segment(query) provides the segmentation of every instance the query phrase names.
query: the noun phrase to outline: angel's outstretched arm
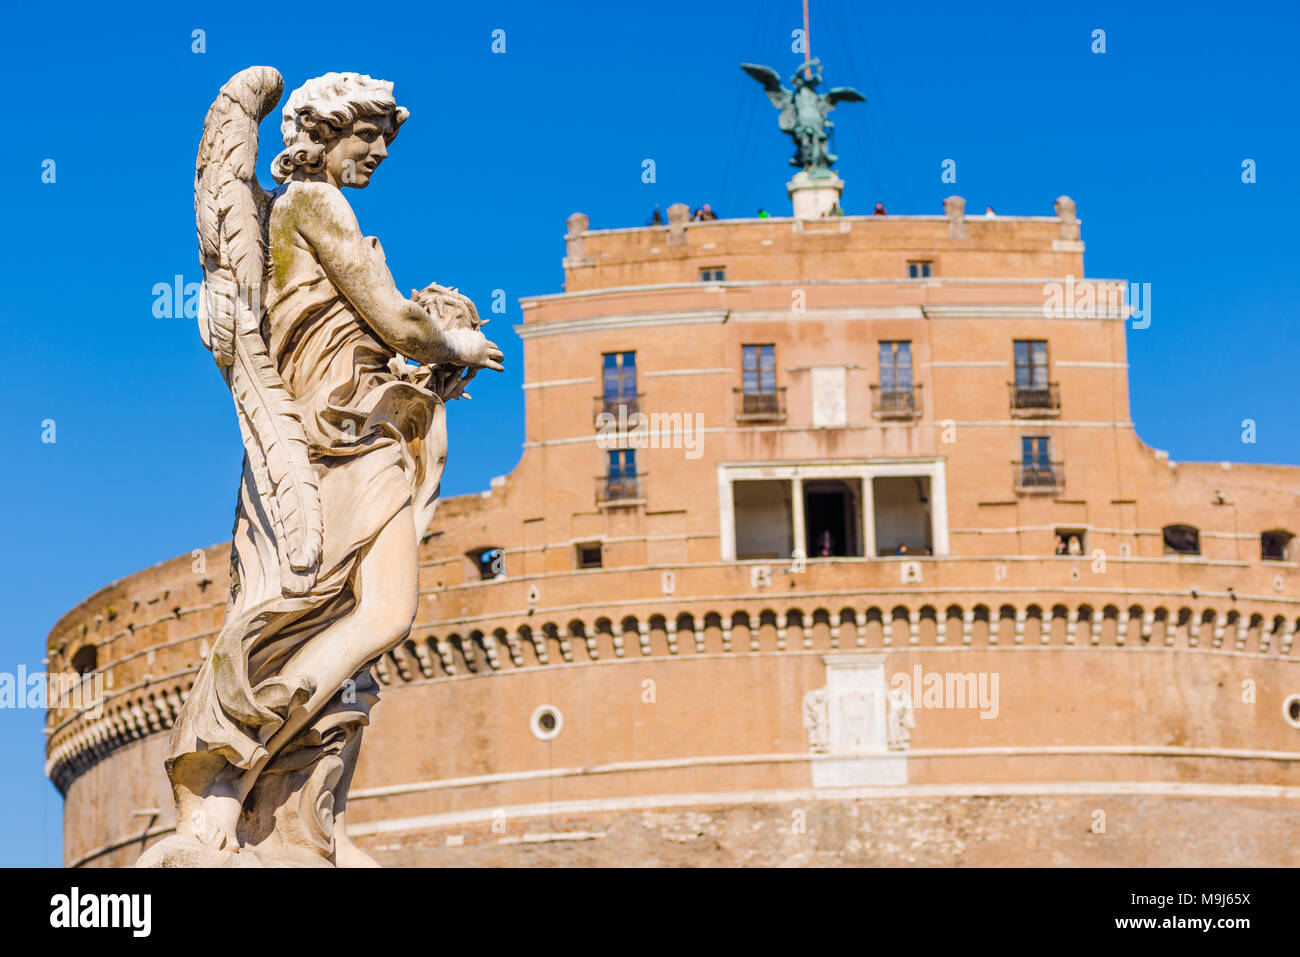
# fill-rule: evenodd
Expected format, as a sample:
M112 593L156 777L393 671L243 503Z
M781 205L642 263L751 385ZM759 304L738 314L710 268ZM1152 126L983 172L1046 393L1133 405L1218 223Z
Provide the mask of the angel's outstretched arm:
M312 247L325 272L379 338L394 351L425 364L446 363L497 368L500 354L494 345L472 330L444 330L422 307L401 295L376 243L362 235L353 210L336 187L321 183L300 183L290 215L293 225Z

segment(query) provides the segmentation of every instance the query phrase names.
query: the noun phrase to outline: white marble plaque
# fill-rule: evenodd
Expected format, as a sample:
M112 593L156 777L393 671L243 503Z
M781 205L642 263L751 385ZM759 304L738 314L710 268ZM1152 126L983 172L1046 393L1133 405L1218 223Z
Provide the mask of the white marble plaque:
M888 702L884 654L842 654L822 656L826 665L825 714L828 725L824 737L829 742L828 756L811 762L814 788L874 785L901 785L907 783L906 754L888 749L886 721Z
M846 405L846 367L837 367L815 367L811 369L813 424L814 428L843 428L847 423Z

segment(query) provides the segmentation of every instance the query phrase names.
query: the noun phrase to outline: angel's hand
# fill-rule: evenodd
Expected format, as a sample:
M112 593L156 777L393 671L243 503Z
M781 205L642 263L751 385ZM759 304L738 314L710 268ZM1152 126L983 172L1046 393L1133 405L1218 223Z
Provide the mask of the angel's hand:
M422 290L412 290L411 299L429 312L442 328L477 327L481 324L474 303L456 289L445 287L433 283Z
M444 335L456 354L449 364L465 366L470 369L488 368L497 371L503 371L503 354L496 344L490 341L478 330L465 328L445 329Z

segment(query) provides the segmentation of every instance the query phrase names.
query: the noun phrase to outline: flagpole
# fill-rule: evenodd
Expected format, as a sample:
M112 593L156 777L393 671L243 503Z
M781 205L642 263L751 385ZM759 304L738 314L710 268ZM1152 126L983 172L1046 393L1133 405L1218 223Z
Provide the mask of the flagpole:
M805 51L805 60L807 64L812 62L809 23L809 0L802 0L803 20ZM805 66L805 79L811 79L811 66Z

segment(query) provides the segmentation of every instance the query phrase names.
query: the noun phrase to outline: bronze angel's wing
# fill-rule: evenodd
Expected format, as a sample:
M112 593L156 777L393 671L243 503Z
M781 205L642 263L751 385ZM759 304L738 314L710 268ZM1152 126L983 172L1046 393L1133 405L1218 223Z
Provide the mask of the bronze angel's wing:
M862 93L851 87L836 87L828 91L826 95L829 103L834 105L840 102L866 102L866 97Z
M199 313L200 334L231 388L239 418L250 471L275 535L283 591L300 595L314 584L322 549L322 524L319 493L300 416L281 380L261 333L263 288L266 274L266 226L270 199L255 180L259 123L277 106L284 86L279 72L269 67L250 67L227 81L207 113L196 165L195 212L204 281Z
M776 108L782 111L778 121L781 129L788 133L794 126L793 93L781 85L779 75L770 67L754 64L740 64L741 69L763 85L769 99Z

